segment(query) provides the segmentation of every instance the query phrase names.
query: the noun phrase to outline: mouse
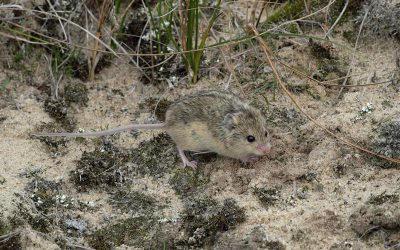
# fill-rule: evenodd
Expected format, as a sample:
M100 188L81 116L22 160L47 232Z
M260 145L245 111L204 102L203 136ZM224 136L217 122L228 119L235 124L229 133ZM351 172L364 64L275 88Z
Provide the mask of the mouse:
M44 136L77 137L105 136L136 129L163 129L170 136L177 146L178 152L184 166L196 168L197 164L195 161L190 161L186 156L184 151L203 152L214 152L220 155L231 158L238 159L245 163L253 161L259 157L268 154L271 149L270 136L267 128L266 119L259 110L245 102L235 95L227 91L211 90L203 90L196 93L184 96L171 104L166 112L165 123L149 124L133 124L103 131L82 133L36 133L32 136L40 137Z

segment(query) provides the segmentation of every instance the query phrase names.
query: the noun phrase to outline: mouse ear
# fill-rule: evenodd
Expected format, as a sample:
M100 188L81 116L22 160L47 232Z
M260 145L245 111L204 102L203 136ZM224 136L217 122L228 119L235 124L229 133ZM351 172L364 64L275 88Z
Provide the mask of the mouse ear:
M238 123L238 114L236 113L229 113L227 114L226 114L223 121L223 125L228 129L234 129Z

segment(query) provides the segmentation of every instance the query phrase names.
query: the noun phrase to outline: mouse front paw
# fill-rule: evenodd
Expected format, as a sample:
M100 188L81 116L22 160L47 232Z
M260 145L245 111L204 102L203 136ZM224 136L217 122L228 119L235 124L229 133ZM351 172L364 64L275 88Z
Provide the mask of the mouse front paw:
M244 158L240 159L242 163L247 164L253 163L259 159L257 156L251 156Z

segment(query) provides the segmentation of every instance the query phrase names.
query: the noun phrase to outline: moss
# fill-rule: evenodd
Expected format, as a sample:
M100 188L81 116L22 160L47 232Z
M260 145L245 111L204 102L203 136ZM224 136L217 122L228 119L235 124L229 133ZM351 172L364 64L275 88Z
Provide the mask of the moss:
M2 185L6 183L7 182L5 178L6 177L4 177L0 175L0 185Z
M67 104L69 105L72 103L76 103L82 106L86 106L88 101L88 90L86 86L84 84L75 82L73 83L67 84L64 89L64 91L63 96Z
M122 34L119 35L118 38L121 41L132 50L137 50L137 46L143 34L142 34L147 22L146 20L141 20L137 18L133 18L124 28L125 28ZM142 45L146 46L144 48L147 49L149 48L149 45L147 41L142 40L141 43L141 50L144 50L143 49ZM140 1L136 1L134 2L138 2Z
M64 137L32 137L39 140L45 144L53 155L59 155L66 146L66 141L67 143L68 139ZM66 131L65 130L59 123L54 122L50 122L50 123L43 124L39 126L35 129L35 131L42 132L64 132ZM72 132L71 130L70 130L66 132Z
M178 156L176 147L173 142L171 138L165 133L161 133L149 141L145 141L141 142L137 148L132 150L132 158L133 162L137 164L138 168L136 169L138 173L143 175L148 174L155 177L161 177L164 173L168 172L175 167L178 160Z
M46 216L41 213L33 212L31 208L27 207L28 205L22 202L26 199L23 197L19 197L21 202L17 203L17 213L10 220L12 227L15 228L29 224L33 229L46 234L52 232L54 229L54 222L52 216Z
M311 50L311 54L314 58L319 59L334 59L334 55L332 53L332 44L331 42L322 44L323 43L317 42L313 41L315 40L310 39L309 42L309 46Z
M186 202L184 212L182 217L187 238L187 244L193 246L206 246L211 247L215 242L218 236L218 232L223 232L235 227L236 225L245 221L245 211L237 205L235 200L231 199L225 199L222 206L218 205L217 201L209 197L195 197Z
M66 71L67 75L77 78L83 81L87 81L88 80L89 72L88 66L87 59L83 53L79 51L74 51L72 55L69 59L67 63L66 65L65 63L64 70Z
M139 107L140 109L144 109L150 112L154 112L157 118L161 121L165 121L165 116L166 112L169 107L173 102L163 98L161 99L150 97L151 98L147 98L143 103L139 103Z
M40 211L46 215L50 210L50 209L54 207L57 201L56 196L62 193L62 189L61 184L38 177L33 180L27 185L25 189L31 199L35 205L36 209Z
M338 59L334 49L331 42L317 42L310 39L309 42L310 51L311 55L315 58L319 71L314 77L315 77L322 81L326 80L330 80L342 77L347 75L347 68L348 62Z
M367 203L375 205L380 205L387 202L391 203L395 203L399 202L399 195L397 194L386 194L386 192L384 192L381 194L376 196L372 196L368 199Z
M58 121L62 121L66 119L68 110L67 105L62 99L57 99L49 98L45 100L44 104L44 108L47 113L53 118Z
M347 171L347 165L345 164L339 164L341 163L337 164L333 167L333 170L335 174L337 177L341 177L345 175Z
M68 115L68 106L63 99L57 99L49 98L45 100L44 104L44 108L47 113L59 123L68 131L72 131L75 128L76 124L76 120Z
M32 55L36 52L32 49L35 48L31 45L27 43L20 43L17 41L8 41L7 47L10 47L12 57L13 61L12 60L11 68L23 73L23 75L31 75L33 70L37 64L37 62L31 61Z
M187 197L186 196L196 192L197 191L198 191L201 186L207 182L207 180L203 179L198 171L195 171L191 168L176 168L172 174L172 176L169 181L169 183L178 195Z
M152 213L158 207L156 206L157 202L156 199L141 192L133 191L129 192L120 190L111 195L110 199L110 204L114 207L119 209L124 212L143 212L146 214Z
M291 1L288 1L280 6L274 13L269 16L264 24L277 23L281 21L286 20L294 19L300 15L304 10L305 6L304 4L304 0L295 0Z
M297 18L301 16L305 10L306 6L304 0L294 0L290 1L287 1L274 11L267 19L263 24L266 25L280 22L286 20L292 20ZM336 0L330 7L329 16L328 20L330 24L333 24L339 16L345 4L346 0ZM344 22L350 15L354 14L361 9L362 3L366 0L356 0L352 1L349 1L346 11L339 22ZM312 0L310 4L312 11L320 9L331 2L328 0Z
M382 154L388 157L396 158L400 158L400 119L396 119L387 122L383 124L380 128L379 135L375 139L372 144L376 151L380 154Z
M115 148L104 150L97 149L91 152L83 152L82 156L77 163L76 169L70 172L70 177L79 191L87 191L92 188L97 188L105 185L111 187L120 185L125 182L125 180L128 175L129 169L126 164L131 158L129 153L123 152Z
M345 21L350 17L353 15L357 14L357 13L362 7L365 0L350 0L346 9L346 10L343 15L339 21L339 24L344 22ZM328 20L330 24L333 24L339 16L345 6L346 0L337 0L330 8L329 16L329 20ZM327 0L323 1L320 2L325 5L330 1Z
M282 242L278 241L270 240L272 241L266 241L264 244L264 245L266 249L277 250L285 250L287 249L285 245Z
M267 207L274 205L281 197L280 190L276 188L257 187L255 188L254 188L253 192L262 204Z
M21 243L20 236L21 235L17 232L13 233L10 233L7 235L0 234L0 235L2 238L0 240L0 249L5 250L21 250L23 249Z
M119 220L112 224L96 231L91 235L88 238L89 243L92 248L97 249L112 249L123 244L130 246L134 246L139 247L143 246L146 242L150 240L150 231L152 226L156 224L155 219L150 217L141 216L139 217L130 218L122 220Z
M296 180L303 181L311 182L316 180L317 178L317 174L314 172L308 172L304 174L297 177Z
M10 226L5 220L3 217L3 215L0 215L0 236L3 235L4 235L10 232L11 230Z

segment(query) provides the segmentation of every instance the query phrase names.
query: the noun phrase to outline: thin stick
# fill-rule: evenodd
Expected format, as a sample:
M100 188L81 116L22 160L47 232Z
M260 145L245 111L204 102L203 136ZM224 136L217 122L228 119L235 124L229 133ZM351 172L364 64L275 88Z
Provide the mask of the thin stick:
M60 17L54 7L49 0L47 0L47 3L50 7L54 13L54 14L57 18L63 32L65 39L66 42L68 39L67 32L66 34L65 28L60 18Z
M94 80L95 70L100 57L100 55L97 50L99 47L99 41L101 40L100 35L101 37L103 27L110 10L112 6L112 1L108 0L104 0L102 5L101 8L100 15L98 19L98 24L96 32L96 36L97 38L95 41L94 48L92 52L92 60L89 75L89 80L92 81Z
M384 156L376 153L368 149L362 147L337 136L336 134L323 126L312 117L306 112L305 112L301 106L290 92L286 87L282 81L278 72L277 71L271 58L273 56L272 52L269 47L264 40L260 37L258 32L252 24L248 24L247 26L250 32L256 35L257 39L261 46L266 56L268 62L271 67L276 80L279 85L285 93L291 100L295 105L307 118L324 131L331 136L341 142L347 145L369 154L373 155L382 159L395 163L400 164L400 159L396 159Z
M325 38L327 38L330 34L334 28L338 23L339 21L342 17L345 11L346 10L349 3L349 0L346 0L345 5L342 10L338 17L335 21L334 23L326 33L324 37Z
M355 54L358 46L358 43L361 33L364 23L369 12L369 10L368 8L364 16L361 24L359 30L356 40L354 50L352 54L352 58L349 67L348 72L347 72L345 80L344 80L342 85L343 85L339 92L337 96L337 100L339 99L343 91L343 86L345 86L348 80L348 78L350 74L352 67L354 63L355 58Z

